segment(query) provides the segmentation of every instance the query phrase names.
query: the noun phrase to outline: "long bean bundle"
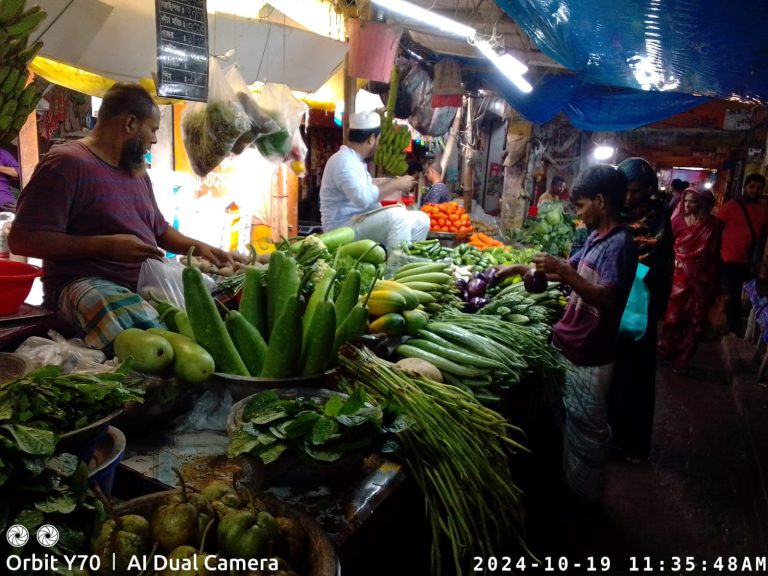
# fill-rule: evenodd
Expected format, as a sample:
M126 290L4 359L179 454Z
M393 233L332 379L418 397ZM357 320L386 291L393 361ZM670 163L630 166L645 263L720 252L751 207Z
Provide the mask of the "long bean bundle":
M523 359L526 366L525 373L538 373L547 384L552 384L558 388L563 388L566 366L559 358L556 351L549 343L548 339L539 332L528 327L504 320L496 316L488 315L467 314L459 312L446 312L438 319L465 329L477 335L491 340L496 343L498 347L497 354Z
M399 453L409 474L415 479L425 496L432 532L431 560L434 574L441 574L441 542L443 537L450 543L456 572L460 575L468 555L488 557L499 553L499 548L509 535L515 537L522 550L528 552L524 539L523 513L521 503L522 491L514 484L507 459L511 453L527 450L511 436L522 436L522 431L508 423L500 414L482 406L472 395L458 388L407 375L388 362L379 359L368 350L344 347L340 361L349 387L362 385L375 402L387 402L414 424L397 436L402 448Z

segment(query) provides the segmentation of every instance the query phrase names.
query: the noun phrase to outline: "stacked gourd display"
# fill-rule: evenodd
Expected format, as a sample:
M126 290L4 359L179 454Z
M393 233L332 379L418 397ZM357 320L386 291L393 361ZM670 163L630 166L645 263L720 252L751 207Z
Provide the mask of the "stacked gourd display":
M204 284L201 271L192 265L190 257L182 275L184 288L185 311L163 302L158 308L163 320L174 332L155 329L143 330L132 328L120 333L115 342L115 353L122 360L132 355L136 369L152 372L161 371L173 361L176 375L191 382L201 382L214 371L232 375L279 379L322 374L336 365L339 347L348 342L354 342L367 332L368 324L368 307L360 294L360 271L353 270L349 272L341 285L338 297L333 301L336 272L331 268L318 280L305 305L302 296L303 285L297 260L281 251L273 253L266 273L255 267L247 267L238 310L227 310L223 319L213 298Z
M27 67L43 46L40 40L28 46L29 36L42 22L48 14L37 5L25 10L25 0L0 0L0 145L9 142L16 136L30 114L35 108L40 97L40 89L33 83L27 85L29 74Z

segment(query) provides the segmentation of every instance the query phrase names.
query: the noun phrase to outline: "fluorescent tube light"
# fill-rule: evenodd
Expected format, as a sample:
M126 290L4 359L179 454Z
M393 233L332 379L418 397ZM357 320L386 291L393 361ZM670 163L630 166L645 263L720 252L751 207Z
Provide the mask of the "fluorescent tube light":
M531 84L523 77L519 75L507 75L505 71L505 74L510 81L523 93L528 93L532 92L533 88ZM504 72L504 70L501 71Z
M412 19L418 20L424 24L436 27L445 32L448 32L464 38L471 38L475 36L476 32L474 28L460 23L409 2L402 0L372 0L372 2L392 11Z
M528 71L527 66L509 54L499 55L493 48L488 41L483 40L475 42L475 47L487 58L493 62L498 68L508 76L513 75L521 75Z
M529 69L525 65L509 54L498 55L488 41L483 40L474 43L478 50L485 56L521 91L525 93L530 93L533 89L529 82L521 75Z

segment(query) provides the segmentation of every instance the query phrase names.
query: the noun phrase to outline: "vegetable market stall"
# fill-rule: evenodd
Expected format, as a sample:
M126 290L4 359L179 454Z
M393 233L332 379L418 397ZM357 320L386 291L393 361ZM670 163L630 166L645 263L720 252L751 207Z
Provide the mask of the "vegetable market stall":
M158 378L185 382L197 397L174 421L170 413L164 420L168 427L140 425L129 431L126 453L116 480L114 495L127 498L178 486L176 468L192 490L202 490L210 480L252 491L264 489L273 496L312 513L344 555L353 554L359 534L415 484L427 506L434 572L451 563L463 566L465 549L488 555L503 549L527 554L523 524L524 506L515 468L528 449L520 443L521 432L501 415L519 399L557 393L562 369L548 343L549 328L563 303L560 293L545 283L541 294L526 294L519 278L505 286L494 280L493 267L505 262L530 260L531 252L500 247L462 245L452 250L436 244L407 245L388 254L372 241L356 241L347 230L280 245L267 264L250 264L219 283L233 296L219 309L192 257L188 257L181 277L185 302L172 302L168 293L150 295L168 330L125 330L115 342L116 358ZM378 352L390 359L407 358L430 362L437 371L425 378L419 372L403 371L370 352L344 344L358 342L365 332L380 333ZM323 389L336 387L350 395L346 400L318 405L319 412L297 398L282 397L298 380L317 382L308 396L338 395ZM316 474L316 470L277 476L275 465L294 470L295 455L308 456L333 475ZM255 394L233 406L225 391L232 378L252 383ZM473 314L461 297L477 290L482 281L487 303ZM357 455L350 466L345 450Z
M176 488L178 480L172 469L178 467L189 484L195 488L201 487L213 479L231 483L241 483L246 486L258 487L260 482L258 465L248 458L228 459L226 455L229 439L225 430L190 432L165 432L148 439L141 439L130 443L122 464L123 469L117 479L117 493L123 485L126 495L131 495L130 484L148 480L156 482L155 487ZM293 476L294 485L272 485L267 492L284 501L304 509L320 521L321 525L328 533L335 545L341 548L405 479L401 465L374 453L345 475L326 477L310 474Z

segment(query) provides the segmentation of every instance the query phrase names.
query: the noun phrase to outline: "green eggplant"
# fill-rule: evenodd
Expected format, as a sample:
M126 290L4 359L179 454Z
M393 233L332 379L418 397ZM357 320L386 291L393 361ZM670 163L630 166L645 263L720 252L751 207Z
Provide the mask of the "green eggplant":
M267 512L256 512L249 510L240 510L229 513L222 518L218 530L218 538L219 552L230 558L266 558L270 553L272 542L279 530L273 517Z
M100 559L101 568L99 574L112 574L113 558L114 554L114 568L116 573L127 574L137 574L138 570L128 570L129 562L134 557L146 556L150 551L152 543L152 537L150 523L142 516L130 514L114 519L109 519L102 524L99 535L93 543L93 551Z

